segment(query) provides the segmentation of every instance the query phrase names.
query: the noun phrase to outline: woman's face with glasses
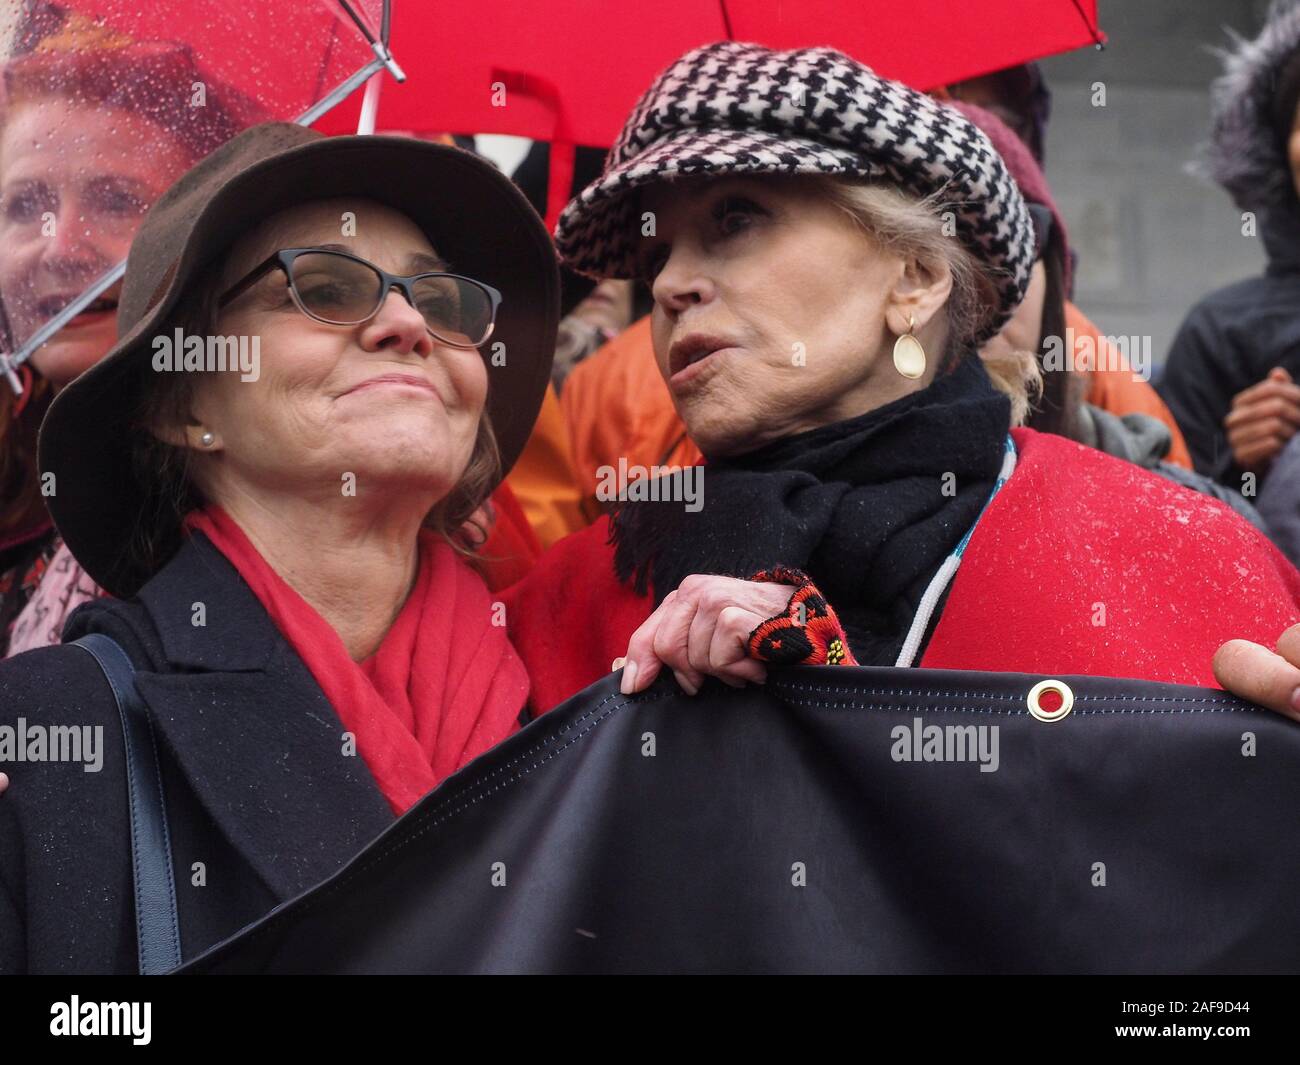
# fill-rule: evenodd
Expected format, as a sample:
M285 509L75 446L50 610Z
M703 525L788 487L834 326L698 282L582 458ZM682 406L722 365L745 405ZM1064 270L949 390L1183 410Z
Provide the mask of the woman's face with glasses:
M486 401L487 375L482 355L468 343L490 328L492 310L480 302L491 297L458 282L400 285L382 293L374 267L402 279L430 271L454 272L411 219L391 208L366 200L322 200L292 208L272 217L235 243L221 274L217 335L257 341L260 357L256 381L226 370L202 375L191 415L199 428L216 436L203 487L220 502L225 491L255 488L267 493L380 501L388 491L417 492L436 502L454 487L469 462ZM265 265L283 249L299 249L289 268ZM309 248L328 248L356 258L300 252ZM355 477L355 499L343 493L350 473ZM403 292L413 293L418 310Z

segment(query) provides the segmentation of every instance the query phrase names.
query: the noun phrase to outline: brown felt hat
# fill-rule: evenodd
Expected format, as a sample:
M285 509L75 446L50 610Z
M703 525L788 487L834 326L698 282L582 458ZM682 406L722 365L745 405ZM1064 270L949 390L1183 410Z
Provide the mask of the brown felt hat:
M126 548L140 513L155 513L150 485L139 483L131 469L133 418L151 378L152 337L168 331L179 300L196 275L228 251L236 239L279 210L317 199L351 196L379 201L411 217L455 270L492 286L503 294L494 332L483 348L490 378L487 411L498 441L504 473L515 463L532 430L550 378L559 314L557 258L545 227L522 193L490 162L466 150L408 138L381 136L328 137L292 123L267 123L245 130L190 169L149 209L132 243L118 309L118 342L106 356L57 395L42 424L37 455L40 471L56 475L48 507L72 554L98 584L120 598L133 595L151 575L132 563ZM504 351L504 360L486 357Z

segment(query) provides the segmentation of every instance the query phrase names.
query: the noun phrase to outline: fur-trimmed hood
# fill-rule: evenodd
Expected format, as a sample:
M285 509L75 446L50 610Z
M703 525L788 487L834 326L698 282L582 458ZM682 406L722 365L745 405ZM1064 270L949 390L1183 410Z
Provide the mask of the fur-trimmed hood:
M1296 203L1296 193L1285 151L1285 144L1273 124L1272 111L1277 82L1289 59L1300 45L1300 0L1274 0L1259 36L1249 41L1229 29L1234 47L1217 51L1224 64L1224 72L1212 85L1212 134L1198 170L1221 185L1242 209L1290 206Z

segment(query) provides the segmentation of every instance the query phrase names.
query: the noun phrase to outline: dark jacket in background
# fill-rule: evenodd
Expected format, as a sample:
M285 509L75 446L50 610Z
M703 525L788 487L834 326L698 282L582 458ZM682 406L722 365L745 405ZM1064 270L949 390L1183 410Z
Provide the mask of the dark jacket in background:
M1268 479L1261 488L1257 502L1258 511L1266 523L1268 534L1292 563L1300 567L1300 435L1296 435L1275 460Z
M99 600L79 608L67 625L65 641L96 631L117 639L138 667L137 684L154 720L169 818L183 957L192 956L331 874L395 819L361 757L344 755L343 725L310 674L229 562L198 534L131 601ZM0 664L0 725L102 725L103 769L88 774L81 763L7 762L0 765L12 781L0 804L0 972L135 972L137 965L124 758L119 712L99 667L87 651L64 645L25 653ZM201 603L205 625L195 625Z
M1300 209L1300 207L1259 214L1259 230L1270 258L1265 275L1236 283L1208 295L1190 310L1171 345L1163 375L1155 386L1181 427L1197 470L1240 492L1243 472L1233 460L1223 425L1235 394L1263 380L1274 366L1281 366L1300 382Z

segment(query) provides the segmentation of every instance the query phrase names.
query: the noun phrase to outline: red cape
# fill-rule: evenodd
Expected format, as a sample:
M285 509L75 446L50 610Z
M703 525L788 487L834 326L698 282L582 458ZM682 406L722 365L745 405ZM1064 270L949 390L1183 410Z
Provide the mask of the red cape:
M939 622L919 664L924 667L1055 675L1097 675L1216 687L1210 664L1214 653L1225 640L1242 637L1272 647L1282 631L1300 619L1300 574L1268 539L1224 505L1132 465L1057 436L1019 429L1012 431L1019 453L1015 472L982 517L967 548ZM511 639L529 670L535 712L551 708L607 673L654 604L615 579L607 518L555 544L528 577L503 593Z

